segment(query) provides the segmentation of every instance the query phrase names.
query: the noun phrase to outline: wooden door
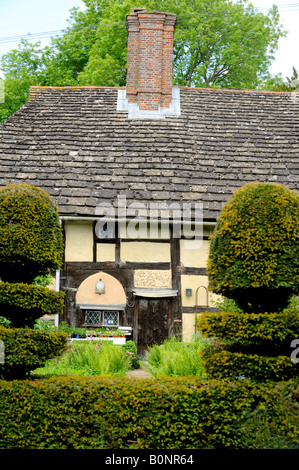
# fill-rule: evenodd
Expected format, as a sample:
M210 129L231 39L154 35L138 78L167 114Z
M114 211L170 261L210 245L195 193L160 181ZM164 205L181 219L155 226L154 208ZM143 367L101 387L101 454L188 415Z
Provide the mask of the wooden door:
M174 302L173 297L159 298L149 298L137 297L135 307L135 328L136 333L135 340L137 344L138 354L143 355L148 348L154 344L161 345L165 339L169 339L173 335L174 317Z

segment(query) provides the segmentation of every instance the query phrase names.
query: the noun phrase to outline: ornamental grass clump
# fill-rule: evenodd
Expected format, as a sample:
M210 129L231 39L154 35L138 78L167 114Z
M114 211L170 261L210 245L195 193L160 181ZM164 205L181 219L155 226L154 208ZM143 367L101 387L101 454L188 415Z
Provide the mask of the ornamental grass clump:
M61 356L48 361L43 368L35 369L34 374L38 376L51 375L72 375L93 376L97 375L102 376L121 377L125 375L127 371L131 369L131 359L129 354L123 349L121 345L115 345L108 341L98 341L94 340L86 341L74 340L70 343L66 352Z
M191 376L203 377L205 373L202 363L199 360L199 352L203 346L203 341L195 337L193 339L190 343L182 343L174 336L169 340L165 340L161 346L153 345L146 354L146 359L148 363L148 368L154 377L167 376Z

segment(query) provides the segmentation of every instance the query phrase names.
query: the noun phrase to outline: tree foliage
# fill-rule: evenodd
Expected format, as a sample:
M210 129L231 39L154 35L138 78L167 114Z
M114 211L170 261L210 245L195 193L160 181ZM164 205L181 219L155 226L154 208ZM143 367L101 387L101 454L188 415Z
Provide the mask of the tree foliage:
M86 9L80 12L76 7L71 10L68 25L61 37L52 38L51 45L41 49L40 43L32 44L27 41L22 41L18 49L13 50L2 57L1 67L5 75L5 103L0 104L0 121L5 119L26 102L30 85L68 86L77 85L123 86L126 82L127 33L125 25L125 19L131 8L142 7L152 10L172 12L178 14L174 42L174 83L178 85L191 86L238 88L255 88L270 75L268 70L278 45L278 41L285 33L280 23L277 7L273 6L266 15L257 12L247 0L232 1L228 0L183 0L179 2L175 0L145 0L134 3L130 0L85 0Z
M234 299L245 312L270 312L281 310L286 306L291 294L298 293L299 287L299 196L293 191L280 185L265 183L250 183L237 190L223 208L217 221L215 231L212 236L208 264L208 270L210 289L215 292Z

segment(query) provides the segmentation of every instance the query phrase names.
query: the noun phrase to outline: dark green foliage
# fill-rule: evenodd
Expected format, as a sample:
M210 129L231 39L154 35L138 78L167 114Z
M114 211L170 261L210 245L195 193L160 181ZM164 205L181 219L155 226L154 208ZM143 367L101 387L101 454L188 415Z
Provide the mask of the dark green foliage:
M64 305L64 292L56 292L44 287L34 285L30 285L22 283L16 283L0 282L0 311L3 316L11 321L11 326L16 327L33 326L35 320L46 314L50 315L55 314L62 314Z
M288 380L298 376L299 370L299 365L291 362L290 357L284 356L269 356L254 354L247 354L225 350L218 352L214 352L212 355L203 353L202 358L207 372L212 379L229 379L233 380L237 378L249 378L258 382L277 381Z
M238 344L240 348L248 348L249 344L252 350L256 351L261 348L269 353L277 351L284 351L288 356L290 353L290 342L299 335L299 310L289 310L291 311L276 313L252 314L233 312L229 312L203 313L200 317L198 323L198 327L205 337L213 337L224 338L232 344Z
M23 184L10 184L0 190L0 277L2 281L32 283L36 276L48 273L49 269L57 269L61 266L63 252L62 235L57 207L52 201L47 193L40 188Z
M7 379L13 379L25 377L31 371L39 367L44 366L46 360L59 356L66 349L67 343L67 334L60 332L49 332L35 329L7 328L0 326L0 339L4 344L4 363L0 365L0 377Z
M234 299L244 311L257 313L264 312L278 311L285 308L291 295L299 291L299 196L293 191L280 185L265 183L251 183L238 189L224 207L218 219L215 231L212 237L208 265L208 270L210 289L214 292Z
M287 380L297 376L299 371L299 364L291 361L292 350L291 345L292 340L299 337L299 309L287 310L280 313L249 314L242 312L229 312L203 313L198 320L198 328L205 337L215 338L210 344L204 348L201 354L201 359L210 378L216 378L233 379L241 376L257 381L276 381Z
M33 327L35 320L46 314L61 314L64 306L64 293L52 291L45 286L51 270L60 268L63 251L62 235L57 208L46 192L37 187L24 184L12 184L0 189L0 315L9 322L9 328L0 327L0 335L5 347L5 361L1 368L2 377L15 378L22 378L32 369L43 366L46 360L60 354L65 346L67 335L60 332L50 333L39 330L22 329L22 327L29 326Z
M195 449L250 448L257 439L256 434L248 435L248 428L260 423L260 435L264 429L270 430L261 440L265 448L270 448L273 444L279 447L281 439L290 447L298 447L298 431L295 426L298 416L298 396L296 383L289 384L288 389L284 386L279 385L275 387L254 384L247 381L233 382L212 380L207 383L191 377L175 378L162 378L158 381L150 379L137 380L126 378L118 379L73 377L69 376L42 380L5 382L0 380L0 448L63 449L134 449Z

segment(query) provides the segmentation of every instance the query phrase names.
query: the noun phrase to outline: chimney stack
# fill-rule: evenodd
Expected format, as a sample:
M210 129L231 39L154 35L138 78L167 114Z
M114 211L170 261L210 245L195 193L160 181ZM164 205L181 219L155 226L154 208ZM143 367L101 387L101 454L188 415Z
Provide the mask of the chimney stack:
M126 24L128 32L127 84L126 89L126 98L129 110L132 105L137 109L140 117L140 113L148 116L157 117L157 112L160 113L160 117L165 117L165 115L178 115L178 88L174 94L172 85L173 63L173 41L176 19L176 14L153 11L148 12L144 9L132 9L126 20Z

